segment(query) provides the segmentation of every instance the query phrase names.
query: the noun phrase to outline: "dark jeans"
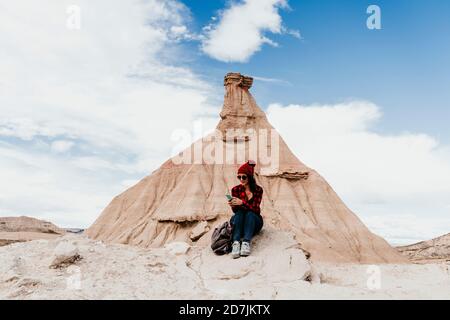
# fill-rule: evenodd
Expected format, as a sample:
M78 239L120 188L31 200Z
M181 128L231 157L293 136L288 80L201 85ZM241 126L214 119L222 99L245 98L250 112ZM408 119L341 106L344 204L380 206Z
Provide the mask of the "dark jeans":
M231 218L230 222L233 226L233 232L232 241L240 241L242 236L244 239L242 240L250 242L253 236L257 234L261 230L263 226L263 221L262 216L251 211L244 209L239 209Z

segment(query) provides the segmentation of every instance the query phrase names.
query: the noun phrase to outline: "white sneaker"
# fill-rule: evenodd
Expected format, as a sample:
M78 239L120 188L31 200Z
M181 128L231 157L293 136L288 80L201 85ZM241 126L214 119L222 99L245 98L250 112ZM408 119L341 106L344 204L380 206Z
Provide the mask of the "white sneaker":
M241 246L240 253L241 256L246 256L250 255L251 251L250 247L250 243L245 241L243 241Z
M238 241L234 241L232 245L232 249L231 254L233 258L239 258L240 256L240 242Z

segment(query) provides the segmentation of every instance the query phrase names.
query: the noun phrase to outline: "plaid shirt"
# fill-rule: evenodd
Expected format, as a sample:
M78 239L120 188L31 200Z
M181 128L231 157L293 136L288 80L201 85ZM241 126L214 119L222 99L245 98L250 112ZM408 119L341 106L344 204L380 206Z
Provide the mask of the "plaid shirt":
M233 197L235 197L239 199L243 202L242 206L240 206L232 208L233 212L235 212L240 208L238 207L243 207L256 213L256 214L260 214L260 204L262 200L263 193L263 189L259 186L257 184L256 189L257 190L253 193L253 197L249 200L247 200L247 197L245 191L245 187L240 184L232 188L231 192Z

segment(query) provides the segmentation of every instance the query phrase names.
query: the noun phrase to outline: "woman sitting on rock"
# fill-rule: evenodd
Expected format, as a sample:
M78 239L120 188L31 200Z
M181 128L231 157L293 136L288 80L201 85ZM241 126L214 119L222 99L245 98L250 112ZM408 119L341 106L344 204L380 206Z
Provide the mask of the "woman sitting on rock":
M237 258L241 256L248 256L250 253L250 242L253 236L257 234L263 227L263 219L260 213L260 204L262 199L263 189L255 183L254 172L255 163L252 161L248 161L239 168L237 178L240 180L240 184L232 188L232 199L228 202L234 213L230 221L233 226L232 246L232 250L231 254L233 258ZM243 238L242 245L240 243L241 238Z

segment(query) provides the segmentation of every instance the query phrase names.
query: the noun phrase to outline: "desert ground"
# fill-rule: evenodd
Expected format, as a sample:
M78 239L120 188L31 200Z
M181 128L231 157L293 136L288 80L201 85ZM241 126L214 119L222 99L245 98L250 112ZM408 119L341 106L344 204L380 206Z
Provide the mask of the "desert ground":
M142 248L118 244L107 244L89 239L84 235L67 234L56 238L14 243L0 247L0 299L450 299L450 261L443 260L433 263L380 264L376 265L315 263L308 260L291 233L277 230L266 229L254 238L252 255L232 260L230 255L216 256L209 247L191 246L184 242L172 242L160 248Z

